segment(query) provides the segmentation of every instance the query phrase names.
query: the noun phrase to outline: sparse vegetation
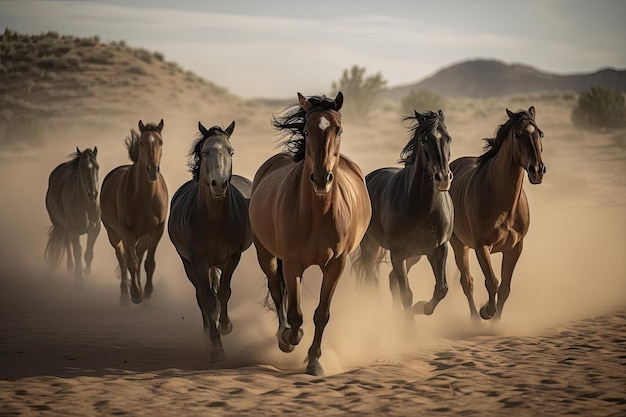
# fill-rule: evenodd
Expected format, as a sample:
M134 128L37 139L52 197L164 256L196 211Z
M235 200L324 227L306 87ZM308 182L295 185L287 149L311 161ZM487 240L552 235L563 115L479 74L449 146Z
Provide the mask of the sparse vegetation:
M444 110L446 104L444 99L440 96L428 90L422 90L418 91L412 91L401 100L401 110L403 115L412 115L415 110L419 112L430 111Z
M386 89L387 81L378 73L365 77L366 68L355 66L350 69L345 69L339 81L332 83L332 94L333 98L339 90L343 93L345 98L342 112L348 117L356 121L365 121L378 103L380 96Z
M572 120L575 125L588 128L622 128L626 127L626 101L623 94L606 88L596 86L591 88L582 94L579 98L576 106L572 112Z

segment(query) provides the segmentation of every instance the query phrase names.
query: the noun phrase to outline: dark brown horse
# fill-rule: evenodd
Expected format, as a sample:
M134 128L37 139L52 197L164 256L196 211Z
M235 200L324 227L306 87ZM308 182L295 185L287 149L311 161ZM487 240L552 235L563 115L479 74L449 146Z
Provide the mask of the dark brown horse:
M138 123L139 133L133 129L125 142L132 164L120 166L109 172L103 181L100 199L102 214L102 221L107 231L110 243L114 247L120 269L122 302L128 297L128 271L131 277L130 294L133 303L141 303L143 296L140 280L140 266L147 249L147 257L145 263L146 276L145 294L148 298L153 290L152 280L155 267L155 252L164 230L167 212L168 198L168 190L164 179L160 172L160 164L163 142L162 137L163 119L158 125Z
M235 125L234 121L225 131L217 125L207 130L199 121L200 136L192 146L190 166L194 178L182 185L173 196L168 224L168 233L181 259L187 276L196 289L196 298L202 314L205 338L212 362L226 359L219 334L227 335L233 330L228 314L227 306L231 293L231 279L243 253L252 243L252 233L248 216L248 209L252 183L246 178L232 174L232 157L234 150L230 142ZM219 328L217 326L219 305Z
M529 228L529 208L527 198L523 188L524 170L532 184L540 184L546 171L542 158L542 143L543 133L536 123L534 106L525 111L512 112L507 109L508 120L497 129L496 137L487 140L486 152L479 157L464 157L451 162L451 168L456 176L450 190L455 208L454 232L451 241L457 265L461 273L461 283L469 304L472 319L480 320L473 297L473 279L469 270L468 252L470 248L474 249L484 276L489 297L487 303L480 308L480 317L486 320L493 317L500 318L504 304L509 296L512 275L523 248L523 240ZM492 267L490 254L503 253L500 285Z
M308 355L307 374L323 375L320 363L322 334L329 320L331 299L350 253L359 244L369 224L371 207L362 172L354 162L340 153L340 140L342 131L340 111L344 97L340 92L334 100L323 97L305 97L298 93L299 103L287 109L285 115L273 121L275 127L290 136L286 143L287 151L271 157L260 167L254 178L250 208L250 217L259 264L267 276L270 293L275 305L279 323L277 337L280 350L290 353L301 340L303 318L300 304L301 282L305 269L312 265L318 265L323 273L319 302L314 314L315 334Z
M451 139L444 122L444 115L441 109L438 113L428 112L421 114L415 111L415 116L404 120L415 120L411 128L412 136L400 155L405 168L380 168L366 176L366 182L372 204L372 218L367 232L360 245L360 256L356 256L353 265L360 282L378 284L377 272L378 266L389 250L393 268L389 276L389 282L395 305L402 305L412 323L414 313L430 315L448 290L445 268L448 250L448 242L452 234L454 211L448 190L452 181L452 174L449 168L450 146ZM408 271L423 255L427 256L435 276L435 289L431 301L419 301L413 306L413 294L409 286Z
M63 255L67 255L67 268L69 273L73 272L77 278L82 278L83 272L90 275L93 256L93 247L101 229L100 208L97 198L98 194L98 182L99 166L96 159L97 153L97 146L92 150L88 148L81 152L77 147L75 153L69 155L72 159L59 165L51 172L45 200L46 206L52 225L48 233L49 237L44 256L50 265L57 266ZM87 244L84 256L85 260L85 271L82 266L82 252L79 236L87 233ZM74 259L72 261L72 250Z

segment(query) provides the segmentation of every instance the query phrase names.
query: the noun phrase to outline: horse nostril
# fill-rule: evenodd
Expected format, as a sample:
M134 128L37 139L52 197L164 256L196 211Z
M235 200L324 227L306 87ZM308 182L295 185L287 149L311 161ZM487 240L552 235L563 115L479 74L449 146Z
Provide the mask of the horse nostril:
M228 182L225 180L222 185L222 189L226 189Z
M439 181L437 182L441 181L441 175L439 173L435 173L434 177L436 181Z
M160 166L156 166L155 172L158 173L160 172Z
M535 174L536 171L534 165L530 165L528 169L530 173Z
M545 165L542 165L542 174L545 174L547 171L547 169Z
M311 172L310 176L310 180L311 182L315 182L315 177L313 172Z
M331 172L330 171L327 175L327 182L329 183L333 181L334 177L333 173Z
M217 182L214 180L211 181L211 186L214 187L218 186L217 185Z

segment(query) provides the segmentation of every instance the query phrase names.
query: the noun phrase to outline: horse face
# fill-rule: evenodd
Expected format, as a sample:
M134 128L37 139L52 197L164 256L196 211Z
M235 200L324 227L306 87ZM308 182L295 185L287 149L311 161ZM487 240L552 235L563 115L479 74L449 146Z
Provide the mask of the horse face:
M232 175L232 157L234 150L228 138L225 134L216 134L209 137L205 140L201 150L201 156L200 183L208 186L212 197L216 199L221 199L225 197L228 185Z
M80 183L82 188L90 202L96 202L98 194L99 170L99 165L96 159L97 148L94 148L94 152L88 149L82 152L79 152L80 158L79 164L78 166Z
M145 167L147 175L150 181L155 181L157 178L160 171L160 162L162 155L162 150L163 142L161 134L159 131L151 130L146 130L141 133L139 141L139 158L138 162Z
M334 101L329 99L327 105L333 105L334 109L327 107L313 112L306 116L304 130L304 134L306 142L306 154L305 163L310 173L309 178L317 195L327 194L331 189L334 178L334 171L339 161L340 155L340 142L342 131L340 116L338 112L343 104L343 96L340 91ZM298 92L299 104L307 112L316 107L307 99Z
M453 174L449 167L451 139L444 124L440 122L434 124L432 129L421 142L423 159L422 163L425 171L432 176L433 185L440 191L448 191L453 178Z
M527 171L529 180L533 184L541 184L543 176L546 172L546 167L543 162L542 157L543 146L542 144L543 132L537 126L536 122L532 119L525 118L521 120L517 124L512 131L514 142L515 140L515 158L522 167ZM531 107L532 111L528 111L534 116L534 107Z

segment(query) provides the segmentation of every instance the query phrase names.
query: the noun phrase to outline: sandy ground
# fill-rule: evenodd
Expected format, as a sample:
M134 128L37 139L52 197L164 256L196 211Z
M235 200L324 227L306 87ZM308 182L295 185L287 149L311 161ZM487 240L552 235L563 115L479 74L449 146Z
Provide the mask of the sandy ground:
M280 352L275 342L276 317L262 307L266 287L253 248L245 253L234 277L231 305L234 332L223 338L227 361L209 364L204 348L201 319L194 292L166 235L158 248L154 298L141 305L120 306L115 256L103 230L96 244L93 274L79 283L61 269L52 271L42 262L48 224L44 203L48 173L76 147L99 145L100 176L127 160L121 141L126 131L59 140L31 151L3 152L0 159L0 415L180 415L272 415L297 412L302 415L328 415L354 413L358 415L626 415L626 186L625 149L609 142L593 145L599 137L567 143L566 131L550 143L546 133L545 156L549 171L541 186L525 185L531 205L532 225L513 280L513 288L501 322L473 326L451 256L448 263L450 291L431 317L416 317L417 334L408 339L392 312L386 284L373 297L358 293L349 271L345 272L333 301L331 320L324 335L322 362L327 375L321 378L304 375L305 357L312 338L312 316L319 292L320 274L312 269L306 272L304 292L305 338L290 355ZM188 178L185 155L197 124L168 123L166 119L163 171L171 194ZM235 171L251 178L259 163L275 151L270 129L255 138L245 128L235 132ZM358 146L355 135L345 134L343 149L367 171L395 162L406 137L400 137L385 155L375 146ZM434 282L428 263L422 262L411 271L411 283L416 299L429 298ZM464 141L461 133L453 144L453 157L480 151L480 144ZM477 264L473 261L477 303L483 304L487 297ZM493 123L476 139L493 133ZM369 131L352 129L365 137Z

